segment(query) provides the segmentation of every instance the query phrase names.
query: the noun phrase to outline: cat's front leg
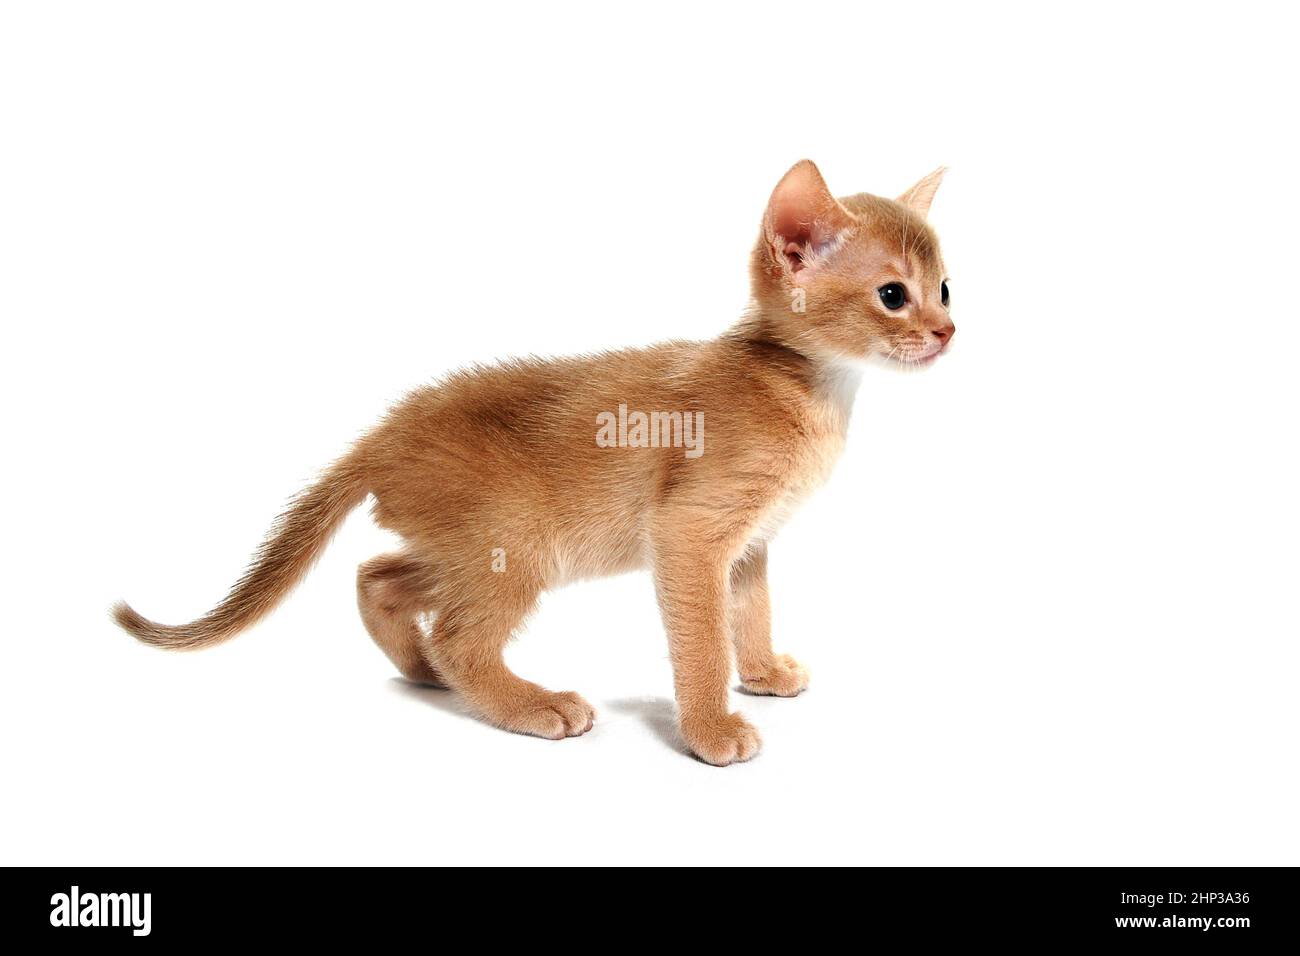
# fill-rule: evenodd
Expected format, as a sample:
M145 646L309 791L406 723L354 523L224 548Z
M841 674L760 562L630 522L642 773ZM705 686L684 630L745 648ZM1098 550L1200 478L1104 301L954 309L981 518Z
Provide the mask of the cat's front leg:
M655 574L656 590L668 636L682 736L692 752L706 762L719 766L750 759L762 745L757 731L738 713L729 712L731 652L727 618L729 559L723 552L702 542L676 539L666 542L658 539L655 546Z
M752 694L794 697L807 688L809 681L808 671L789 655L778 655L773 652L770 635L770 609L767 582L767 546L760 542L752 545L732 566L730 576L730 621L736 653L737 668L743 687Z

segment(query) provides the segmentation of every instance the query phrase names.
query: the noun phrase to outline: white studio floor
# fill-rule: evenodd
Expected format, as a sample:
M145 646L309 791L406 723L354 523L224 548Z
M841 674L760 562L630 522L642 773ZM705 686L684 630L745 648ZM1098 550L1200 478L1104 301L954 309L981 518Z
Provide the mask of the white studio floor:
M349 588L357 544L379 537L358 514L308 584L270 621L222 648L176 656L136 645L87 605L80 629L59 625L22 647L23 668L5 668L5 759L15 785L7 792L7 862L18 863L1012 863L1271 862L1295 846L1289 820L1294 770L1267 757L1283 744L1288 703L1282 695L1207 696L1200 688L1237 673L1208 657L1172 660L1130 649L1118 670L1080 655L1082 623L1060 618L1060 634L1025 630L1043 608L1001 609L956 584L942 601L906 613L853 580L849 563L818 575L807 560L773 558L778 647L801 657L814 670L811 690L794 701L732 694L764 736L764 751L749 764L714 769L686 755L674 732L670 671L647 576L577 585L549 596L509 658L518 672L553 687L579 690L600 710L596 727L584 737L555 742L510 735L467 717L451 692L414 687L397 678L354 616ZM1224 818L1224 808L1243 805L1253 812ZM1100 646L1121 653L1120 641L1102 636ZM168 603L136 592L144 608Z

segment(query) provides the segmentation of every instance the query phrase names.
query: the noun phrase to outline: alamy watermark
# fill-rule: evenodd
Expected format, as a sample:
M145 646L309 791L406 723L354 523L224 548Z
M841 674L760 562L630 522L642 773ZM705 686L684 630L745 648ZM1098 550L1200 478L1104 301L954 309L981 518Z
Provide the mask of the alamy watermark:
M56 893L51 898L50 924L56 927L130 927L134 936L149 936L151 929L151 893L82 893L77 885L73 885L68 893Z
M626 403L620 403L617 412L603 411L596 415L596 443L598 447L645 448L676 447L685 449L685 458L692 459L700 457L704 450L704 413L700 411L691 412L665 411L629 411Z

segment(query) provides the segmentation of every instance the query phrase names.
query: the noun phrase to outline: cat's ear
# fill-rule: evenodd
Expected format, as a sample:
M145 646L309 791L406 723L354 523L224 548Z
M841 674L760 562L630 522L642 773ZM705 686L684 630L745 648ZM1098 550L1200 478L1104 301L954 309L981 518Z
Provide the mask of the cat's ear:
M940 167L935 170L920 180L899 197L897 201L906 206L923 218L927 216L933 198L947 170L947 167Z
M765 236L777 261L784 260L795 273L813 267L835 247L844 231L852 226L856 220L831 194L815 164L809 160L803 160L789 170L773 191L764 219Z

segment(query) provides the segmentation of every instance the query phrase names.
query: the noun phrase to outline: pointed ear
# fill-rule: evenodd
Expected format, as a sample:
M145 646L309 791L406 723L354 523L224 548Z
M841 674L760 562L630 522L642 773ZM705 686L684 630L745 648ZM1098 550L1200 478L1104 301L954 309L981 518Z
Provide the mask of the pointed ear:
M820 257L832 251L842 232L857 221L831 194L814 163L804 159L789 170L773 191L764 219L765 235L778 261L785 261L795 273L815 265Z
M946 172L947 167L939 167L919 181L899 197L897 201L907 206L923 218L927 216L933 198Z

